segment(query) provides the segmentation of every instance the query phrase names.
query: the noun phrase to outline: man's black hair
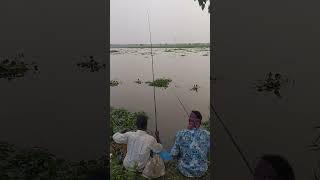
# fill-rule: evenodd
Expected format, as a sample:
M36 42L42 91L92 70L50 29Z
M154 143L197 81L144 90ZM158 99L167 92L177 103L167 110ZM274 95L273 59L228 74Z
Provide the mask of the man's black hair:
M140 114L138 115L137 116L136 125L138 130L145 130L147 129L147 125L148 117L146 115Z
M270 163L277 173L279 177L280 177L285 180L294 180L295 178L294 172L288 161L284 158L280 156L276 155L265 155L260 158Z
M192 113L194 113L197 117L198 119L202 120L202 116L200 112L198 111L192 111Z

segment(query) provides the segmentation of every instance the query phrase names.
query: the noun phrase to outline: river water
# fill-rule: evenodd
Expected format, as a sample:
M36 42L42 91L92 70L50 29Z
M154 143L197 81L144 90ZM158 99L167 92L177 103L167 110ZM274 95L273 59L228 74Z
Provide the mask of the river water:
M160 133L160 137L165 147L168 148L173 145L174 137L177 131L186 128L188 121L187 115L178 99L178 97L188 111L197 110L201 112L204 121L208 120L210 112L209 106L210 100L210 52L208 48L190 48L180 49L168 48L167 51L163 48L153 49L154 55L154 63L155 79L164 77L172 79L172 81L167 89L156 88L156 95L158 122L158 129ZM152 63L150 53L150 49L146 48L124 48L120 49L111 49L110 66L110 80L115 80L120 81L120 86L110 87L110 106L118 108L124 108L132 112L145 111L149 117L148 128L151 131L155 131L153 87L144 83L140 84L134 83L138 78L143 82L152 81ZM189 90L196 84L200 87L197 92Z

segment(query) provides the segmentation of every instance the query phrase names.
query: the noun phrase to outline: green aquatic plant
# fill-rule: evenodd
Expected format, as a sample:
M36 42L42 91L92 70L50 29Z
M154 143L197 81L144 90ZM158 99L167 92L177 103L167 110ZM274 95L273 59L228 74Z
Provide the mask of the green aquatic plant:
M135 81L134 82L138 84L142 84L142 82L139 78Z
M165 88L169 87L170 82L172 82L172 80L167 78L161 78L157 79L153 82L148 81L144 83L149 84L149 86L161 87Z
M206 121L202 123L203 128L210 132L210 120Z
M105 64L98 62L96 57L92 56L84 56L80 59L82 60L76 64L78 67L86 71L91 72L97 72L101 70L102 69L106 68L106 64Z
M12 57L8 57L6 58L0 57L0 78L9 80L17 79L25 76L28 71L33 71L33 74L39 73L38 65L34 62L33 62L30 64L27 63L23 60L25 60L25 56L24 53L18 53L16 56Z
M119 81L115 80L111 80L110 82L110 86L113 87L117 86L121 83Z
M198 90L200 87L200 85L199 87L196 83L190 90L190 91L194 91L198 92Z

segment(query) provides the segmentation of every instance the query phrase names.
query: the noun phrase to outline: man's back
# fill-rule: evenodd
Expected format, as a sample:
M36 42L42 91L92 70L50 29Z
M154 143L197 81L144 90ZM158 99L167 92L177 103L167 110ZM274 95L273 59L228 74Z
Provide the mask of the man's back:
M127 153L123 163L126 168L130 170L134 170L135 165L138 171L142 171L144 167L148 161L150 157L150 151L152 151L158 153L162 150L162 145L158 143L157 143L156 139L148 134L144 131L139 130L135 132L128 132L123 134L119 133L114 134L112 138L116 141L114 142L120 143L127 144Z
M170 153L175 156L179 155L179 162L178 166L181 173L188 177L198 177L204 175L208 168L207 164L209 148L210 148L210 135L208 131L201 129L194 129L190 130L186 129L178 132L176 136L175 144Z

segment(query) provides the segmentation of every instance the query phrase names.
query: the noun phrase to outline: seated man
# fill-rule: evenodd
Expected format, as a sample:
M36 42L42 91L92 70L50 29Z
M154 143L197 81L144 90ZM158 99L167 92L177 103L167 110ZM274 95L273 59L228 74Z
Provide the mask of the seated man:
M118 132L113 135L113 139L116 143L127 144L127 153L124 159L123 163L124 167L128 170L142 172L150 157L150 152L160 153L161 149L162 151L162 145L158 142L160 142L158 134L156 134L156 139L152 136L148 134L147 135L146 129L147 131L147 123L148 117L147 117L143 115L138 115L136 123L136 125L138 129L136 132L124 132L120 133Z
M189 177L200 177L204 175L208 169L207 160L208 162L208 156L210 145L210 134L208 131L199 128L201 124L202 117L200 111L192 111L189 118L189 122L188 129L183 130L179 131L176 135L175 143L171 151L171 155L178 157L178 169L184 176Z

